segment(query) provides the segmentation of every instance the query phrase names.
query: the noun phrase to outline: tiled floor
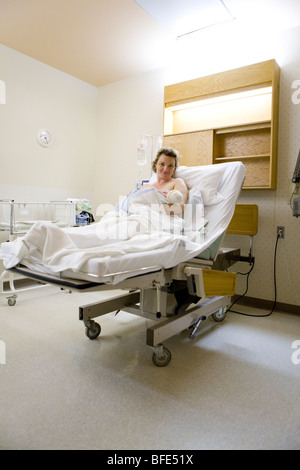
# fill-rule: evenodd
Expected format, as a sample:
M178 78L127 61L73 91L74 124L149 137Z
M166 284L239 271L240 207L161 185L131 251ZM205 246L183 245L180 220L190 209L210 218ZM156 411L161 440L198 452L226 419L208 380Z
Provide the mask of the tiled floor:
M20 294L15 307L10 307L0 298L0 340L5 349L5 364L0 364L0 449L240 449L300 449L300 365L297 360L300 355L300 316L276 312L265 318L252 318L229 313L223 322L215 323L210 317L203 325L201 333L195 341L191 341L186 330L164 343L172 353L172 359L167 367L156 367L152 362L152 350L146 344L145 330L150 321L121 311L117 316L108 314L100 319L102 330L99 339L91 341L84 335L84 327L78 318L78 306L107 297L107 293L67 294L54 287L45 288ZM239 309L257 314L266 312L243 307Z

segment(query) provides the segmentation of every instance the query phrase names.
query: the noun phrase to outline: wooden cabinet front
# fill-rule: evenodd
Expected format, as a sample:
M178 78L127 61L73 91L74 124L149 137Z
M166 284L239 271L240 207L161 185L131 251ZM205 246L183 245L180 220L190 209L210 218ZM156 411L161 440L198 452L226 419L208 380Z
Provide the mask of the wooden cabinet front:
M279 97L279 68L274 59L238 69L186 82L165 87L164 130L164 145L176 148L182 156L181 165L192 166L222 163L228 161L241 161L246 167L246 176L243 189L275 189L277 176L278 105Z
M213 130L204 131L164 136L163 140L164 146L172 147L178 150L181 156L180 165L192 166L196 166L212 164L213 156Z

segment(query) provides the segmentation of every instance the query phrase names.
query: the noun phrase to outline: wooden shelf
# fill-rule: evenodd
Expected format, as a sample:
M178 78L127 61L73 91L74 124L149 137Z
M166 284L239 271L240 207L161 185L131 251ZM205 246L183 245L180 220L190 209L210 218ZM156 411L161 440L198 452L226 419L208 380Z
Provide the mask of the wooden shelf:
M215 133L218 134L224 134L234 132L246 131L271 128L271 121L263 121L265 122L255 123L251 123L245 124L241 126L235 126L217 129L215 129Z
M271 146L270 142L271 130L270 122L263 125L240 126L235 128L225 129L221 131L216 131L214 137L213 163L219 163L227 161L242 161L246 169L246 175L243 188L253 187L268 188L270 181L271 153Z

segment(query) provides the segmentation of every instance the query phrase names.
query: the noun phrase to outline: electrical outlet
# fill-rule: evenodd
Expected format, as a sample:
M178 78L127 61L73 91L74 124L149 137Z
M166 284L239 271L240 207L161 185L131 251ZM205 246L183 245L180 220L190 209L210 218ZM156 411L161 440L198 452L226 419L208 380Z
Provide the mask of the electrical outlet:
M285 237L285 227L283 226L277 226L277 236L280 236L278 237L284 239Z

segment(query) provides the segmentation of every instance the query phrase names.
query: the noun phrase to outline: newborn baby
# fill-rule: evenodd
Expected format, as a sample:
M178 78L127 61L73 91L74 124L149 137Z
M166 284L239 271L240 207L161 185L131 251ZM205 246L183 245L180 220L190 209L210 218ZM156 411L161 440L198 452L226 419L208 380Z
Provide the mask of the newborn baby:
M166 199L169 205L170 204L183 204L183 196L181 192L177 190L170 190L167 194Z

